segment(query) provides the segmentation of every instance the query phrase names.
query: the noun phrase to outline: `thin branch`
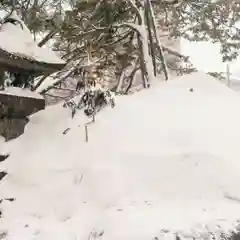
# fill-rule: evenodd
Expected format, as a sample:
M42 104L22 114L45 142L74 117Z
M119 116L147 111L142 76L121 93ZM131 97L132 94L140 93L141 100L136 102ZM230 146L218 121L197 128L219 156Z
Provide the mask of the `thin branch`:
M138 70L140 70L140 67L138 67L134 69L129 77L130 77L130 81L128 86L125 92L125 94L127 94L131 88L134 80L134 78Z
M55 98L68 99L68 96L64 97L62 96L58 96L47 93L44 93L44 95Z
M47 43L47 42L57 34L59 30L57 29L55 29L51 31L38 43L39 48L40 47L41 47Z
M131 7L131 8L134 12L136 15L137 16L139 25L142 25L142 17L139 11L139 9L133 1L134 0L129 0L128 2L130 3Z
M32 88L32 91L35 91L44 81L47 77L48 76L42 76L35 86Z
M53 88L55 88L53 87L57 85L68 78L75 70L76 69L72 69L67 75L62 78L61 78L58 80L53 84L49 86L45 89L40 92L40 94L44 94Z
M189 60L189 56L182 55L182 54L176 51L165 46L162 46L163 51L165 51L171 54L183 59L184 61L188 61Z

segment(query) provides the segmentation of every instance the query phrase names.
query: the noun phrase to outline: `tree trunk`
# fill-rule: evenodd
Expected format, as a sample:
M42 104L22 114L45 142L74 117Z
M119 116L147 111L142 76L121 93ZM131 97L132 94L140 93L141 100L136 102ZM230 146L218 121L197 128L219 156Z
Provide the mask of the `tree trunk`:
M134 80L135 75L139 69L139 68L136 67L132 72L130 76L130 81L128 86L125 92L125 94L127 94L131 88Z
M153 39L151 28L151 23L149 13L150 11L148 1L145 0L144 2L145 14L147 26L149 38L150 46L150 52L152 59L154 74L155 78L157 74L157 67L156 62L155 49Z
M166 82L168 79L168 73L163 52L161 45L161 43L159 37L157 33L155 17L154 12L152 7L151 2L150 0L146 0L148 3L150 13L152 21L154 34L155 36L157 47L157 48L159 52L162 65L165 77Z
M147 89L149 80L148 77L148 73L146 67L146 62L144 58L143 42L142 41L140 38L141 37L139 33L137 35L138 44L140 52L140 57L139 55L140 60L140 64L142 79L143 85L145 89L146 87Z
M5 72L3 68L0 67L0 90L3 90L4 88L4 72Z
M120 74L116 89L116 93L119 93L122 88L124 78L125 72L124 73L124 68L122 68L121 71L121 76Z

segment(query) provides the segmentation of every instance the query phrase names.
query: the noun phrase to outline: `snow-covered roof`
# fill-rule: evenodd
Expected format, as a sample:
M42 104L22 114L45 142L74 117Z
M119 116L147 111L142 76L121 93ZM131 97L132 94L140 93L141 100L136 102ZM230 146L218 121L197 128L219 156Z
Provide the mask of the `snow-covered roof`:
M18 16L15 11L8 18L16 20L16 23L7 22L2 24L0 28L0 49L13 55L27 59L39 62L51 64L65 64L65 62L55 55L55 53L47 47L41 48L37 46L32 37L32 34L24 23Z
M9 87L5 88L6 89L0 91L0 94L3 95L3 94L8 95L23 97L39 99L43 99L43 97L39 94L36 92L31 91L28 89L24 89L16 87Z

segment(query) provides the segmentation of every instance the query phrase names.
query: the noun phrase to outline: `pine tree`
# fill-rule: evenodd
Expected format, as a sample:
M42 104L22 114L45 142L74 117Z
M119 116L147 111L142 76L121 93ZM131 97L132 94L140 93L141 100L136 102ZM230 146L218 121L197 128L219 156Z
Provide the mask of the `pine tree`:
M108 82L111 89L127 91L134 81L136 73L142 72L142 81L145 87L150 83L149 75L165 72L165 79L167 75L165 66L170 70L180 72L188 71L185 67L179 67L178 61L182 60L187 61L182 55L173 50L168 48L158 41L156 35L154 37L154 24L158 31L167 28L172 39L182 37L192 41L207 41L220 43L223 61L231 61L239 55L240 43L240 33L236 24L240 18L240 5L237 0L198 0L194 1L186 0L173 1L143 0L80 0L76 1L68 0L27 0L16 1L20 13L35 37L41 35L42 37L39 41L40 46L48 43L49 38L54 40L53 48L59 52L64 59L68 61L71 68L71 76L78 76L78 71L87 59L85 42L90 40L92 47L92 56L98 63L98 69ZM7 1L1 1L0 9L11 10L11 4ZM144 36L139 33L140 20L144 22ZM116 79L110 84L107 75L111 75L111 80ZM152 73L149 67L149 62L152 62ZM146 36L148 43L146 47ZM151 15L149 10L151 6ZM150 60L147 55L151 56Z

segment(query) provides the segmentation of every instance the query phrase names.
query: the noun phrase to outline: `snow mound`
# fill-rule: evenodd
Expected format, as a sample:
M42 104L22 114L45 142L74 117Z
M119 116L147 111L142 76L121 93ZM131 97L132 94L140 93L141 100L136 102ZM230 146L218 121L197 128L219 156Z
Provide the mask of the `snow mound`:
M75 118L71 120L71 111L59 105L51 107L32 116L24 135L5 146L10 156L0 167L9 174L0 183L0 198L17 198L14 202L2 201L3 216L0 228L8 232L8 239L56 239L60 240L79 239L152 239L161 235L161 229L170 229L171 233L179 231L183 233L191 232L190 236L202 229L217 228L218 225L227 229L233 228L240 215L240 191L238 185L240 178L240 154L239 150L240 132L239 95L207 75L199 72L161 84L157 87L130 96L118 97L116 109L107 108L97 115L96 123L88 126L89 143L85 142L85 127L86 119L82 113L77 113Z

